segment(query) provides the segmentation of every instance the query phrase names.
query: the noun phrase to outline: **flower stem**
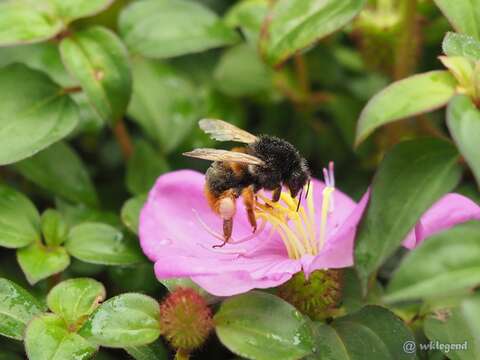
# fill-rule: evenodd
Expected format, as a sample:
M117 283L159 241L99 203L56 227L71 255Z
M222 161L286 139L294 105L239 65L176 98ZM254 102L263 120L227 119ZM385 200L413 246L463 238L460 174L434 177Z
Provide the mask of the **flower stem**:
M114 126L113 129L114 134L117 141L120 146L123 155L125 160L129 159L133 152L133 144L129 133L122 119L119 119Z
M405 0L402 3L402 7L400 10L402 13L402 28L401 35L396 50L396 55L394 73L395 80L401 79L407 76L412 72L415 65L415 61L418 44L417 33L418 33L416 12L417 4L417 0Z
M294 57L294 67L296 76L297 86L293 86L284 78L279 77L276 82L276 85L279 91L292 102L296 105L297 110L305 110L312 106L320 105L332 99L333 95L327 92L321 91L312 91L312 88L307 65L304 56L300 54L296 54Z
M393 72L393 76L394 80L399 80L408 76L414 71L416 62L416 53L418 49L419 42L418 35L418 26L416 9L418 0L405 0L399 4L402 17L402 21L399 39L395 51L395 62ZM399 142L410 133L414 131L408 120L390 124L385 127L385 134L387 138L387 148Z
M56 273L58 274L53 274L52 276L48 278L48 287L50 290L59 283L61 282L62 274L63 273Z
M63 30L50 40L53 42L58 43L59 43L64 39L73 35L72 30L67 27L66 26Z
M63 88L63 93L66 94L70 94L75 93L82 92L82 90L81 86L74 86L70 87L67 87Z
M298 79L299 84L302 91L306 96L307 98L310 93L311 89L311 87L307 65L304 57L300 54L296 54L294 58L295 64L295 68Z

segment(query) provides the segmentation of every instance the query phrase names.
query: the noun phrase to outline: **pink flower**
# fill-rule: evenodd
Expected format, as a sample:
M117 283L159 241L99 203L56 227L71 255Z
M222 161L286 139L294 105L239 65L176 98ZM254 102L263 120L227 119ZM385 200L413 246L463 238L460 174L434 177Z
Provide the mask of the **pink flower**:
M231 242L222 248L211 247L222 242L221 238L213 229L222 229L222 220L211 211L204 196L204 175L190 170L175 171L161 176L151 191L140 216L139 235L143 251L155 264L155 272L158 279L188 277L211 294L219 296L228 296L248 291L254 288L267 288L277 286L287 281L296 273L303 270L307 276L316 269L341 268L353 265L353 248L357 227L368 202L369 192L365 194L358 204L335 188L332 165L325 173L326 184L313 178L308 197L296 213L296 200L292 199L287 192L283 192L281 201L270 206L259 205L256 212L261 224L256 234L252 233L242 201L238 201ZM409 248L413 248L426 237L460 223L475 219L480 220L480 207L467 198L457 194L448 194L430 208L405 240L404 245ZM263 201L269 201L263 195L259 195Z

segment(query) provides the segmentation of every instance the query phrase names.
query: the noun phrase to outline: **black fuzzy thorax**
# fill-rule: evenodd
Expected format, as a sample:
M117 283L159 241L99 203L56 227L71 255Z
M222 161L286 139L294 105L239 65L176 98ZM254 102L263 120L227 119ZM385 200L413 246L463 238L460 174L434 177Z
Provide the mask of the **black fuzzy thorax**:
M294 171L300 167L302 158L298 150L291 144L287 141L274 136L262 135L257 142L250 145L251 153L267 163L265 167L269 170L279 174L282 182L286 181L292 173Z

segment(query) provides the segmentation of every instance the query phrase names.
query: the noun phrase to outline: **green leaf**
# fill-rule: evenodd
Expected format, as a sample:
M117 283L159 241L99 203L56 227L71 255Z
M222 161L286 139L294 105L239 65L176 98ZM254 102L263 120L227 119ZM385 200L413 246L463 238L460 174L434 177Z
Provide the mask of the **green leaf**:
M273 295L257 291L247 293L233 297L224 301L215 317L216 331L220 340L228 349L242 357L261 360L280 359L278 360L298 359L313 352L313 340L311 330L307 319L296 310L293 306Z
M357 312L337 319L330 324L317 323L313 325L317 344L315 354L305 359L312 360L317 359L326 360L397 360L416 359L416 353L407 353L403 347L406 342L415 342L415 338L406 325L390 311L378 306L367 306Z
M64 23L68 23L76 19L92 16L97 14L109 7L115 0L50 0L46 0L46 2L50 3L55 9L57 16L61 18Z
M450 22L456 31L475 37L476 39L480 39L480 0L458 0L454 1L448 0L434 0L437 5Z
M467 319L461 311L460 308L454 308L446 319L438 319L433 316L428 317L424 322L424 330L426 335L430 340L435 341L446 346L451 346L453 348L443 349L444 354L451 360L467 360L480 358L480 348L477 343L478 338L478 334L472 332L467 323ZM454 349L453 346L459 346L459 349Z
M48 209L42 214L41 221L42 233L46 244L51 246L60 245L64 242L68 233L68 226L63 218L62 214L56 210Z
M40 216L37 210L31 201L24 195L4 185L0 185L0 246L11 248L17 248L25 246L33 242L40 240Z
M474 38L470 36L463 34L448 32L443 41L442 47L445 54L449 56L459 56L464 57L470 60L475 62L480 60L480 42Z
M88 263L72 258L71 264L68 270L70 274L81 277L87 277L100 275L104 271L106 270L106 266L102 265L99 265Z
M7 337L19 340L22 340L26 325L33 317L44 311L44 307L27 291L13 282L4 278L0 278L0 334Z
M152 187L159 176L169 170L169 167L164 157L147 142L142 140L136 143L133 154L129 159L127 165L126 184L128 189L131 193L136 195L148 192Z
M76 258L83 261L95 264L116 265L125 265L137 263L143 260L142 254L136 241L126 236L120 231L109 225L91 222L92 223L84 223L76 226L71 229L65 245L69 253Z
M163 287L157 279L154 272L154 264L150 262L144 262L133 265L127 266L111 266L106 268L110 285L120 292L138 292L142 293L153 294Z
M148 135L160 145L161 150L165 153L172 151L185 139L200 117L198 99L198 93L191 82L180 75L171 67L166 64L138 59L133 63L133 72L134 86L132 98L128 110L129 114L143 129L144 133Z
M65 30L66 26L73 20L94 15L108 7L114 0L46 0L42 1L28 0L9 0L0 2L0 46L27 44L45 41L54 37L61 32Z
M64 87L70 87L78 85L76 81L69 75L62 62L58 46L59 45L52 42L27 45L6 47L0 48L0 68L14 63L22 63L33 69L41 71L45 73L56 83Z
M97 308L100 302L105 299L106 293L104 286L99 282L93 279L87 278L76 278L74 279L69 279L58 284L51 289L47 297L47 304L51 311L60 316L66 323L68 327L73 329Z
M480 113L469 97L461 95L454 98L450 103L447 110L447 124L451 134L461 153L462 154L472 170L479 186L480 186L480 162L478 140L480 137Z
M31 321L27 328L25 338L25 347L29 359L34 360L55 360L78 359L89 359L99 348L94 346L85 339L74 332L69 332L65 326L64 320L54 314L44 314Z
M464 93L470 95L475 95L474 74L474 65L471 61L466 58L457 56L452 57L444 56L440 56L439 59L455 78L458 84L457 88L459 93Z
M155 341L160 335L159 321L160 311L158 302L152 298L145 295L134 293L127 293L112 298L104 303L92 314L79 333L89 339L89 340L102 346L113 347L124 347L144 345Z
M70 228L85 222L99 222L108 224L112 226L120 228L121 226L121 221L119 216L117 213L110 211L100 210L88 207L83 204L72 204L57 197L55 201L56 208L61 212Z
M24 176L31 181L54 194L74 202L78 202L97 207L98 203L97 195L87 170L83 162L73 149L67 144L63 142L59 142L38 153L34 156L15 164L15 168Z
M78 108L71 98L63 93L61 88L50 80L46 75L41 72L33 70L21 64L13 64L0 69L0 106L3 110L0 114L0 165L16 162L32 155L65 137L74 129L78 121Z
M0 349L0 360L24 360L24 357L17 353L12 351Z
M256 95L262 92L267 91L272 87L273 71L264 64L259 57L257 49L248 44L242 44L231 48L224 52L215 71L214 77L218 89L229 96L236 97L251 95Z
M361 283L357 273L355 272L353 268L345 268L343 274L343 278L341 308L347 314L360 310L365 305L381 304L381 296L383 292L383 288L377 281L369 292L366 298L363 295Z
M123 206L121 212L121 216L122 220L126 227L130 230L135 234L138 234L139 215L142 208L147 199L147 195L139 195L135 197L128 200Z
M475 295L468 298L463 301L460 307L463 318L465 319L471 333L474 334L476 338L473 344L477 350L480 349L480 337L477 335L480 334L480 296L477 292Z
M454 146L447 141L427 138L403 142L392 149L381 163L373 181L369 205L364 216L356 238L355 259L355 266L361 280L365 286L368 275L374 271L393 253L414 227L421 215L443 195L455 187L461 177L461 169L458 163L458 154Z
M446 296L460 290L480 284L480 265L478 261L480 254L480 222L470 222L453 228L433 236L423 243L406 257L395 272L389 285L384 299L389 302L422 298L437 297L442 295Z
M260 46L263 54L267 62L272 65L277 65L283 62L301 50L309 47L322 38L338 30L349 22L358 14L365 4L365 0L313 0L309 1L299 0L278 0L274 4L266 21L262 32Z
M106 121L113 123L124 115L131 96L132 82L128 57L126 49L120 39L108 29L100 27L90 27L62 40L60 48L62 58L68 70L80 83L90 102L101 117Z
M201 51L234 43L239 40L238 35L224 24L215 13L195 1L183 0L146 0L133 3L120 14L119 25L120 33L131 51L149 58L167 58Z
M269 4L268 0L244 0L238 2L230 8L225 17L225 23L231 27L240 27L242 31L249 43L255 46L257 45L262 25L266 16L267 16L269 8Z
M355 358L349 356L349 352L343 340L333 327L323 323L317 322L312 324L313 332L317 345L314 354L305 357L304 360L313 360L317 359L326 360L351 360Z
M381 126L398 120L434 110L447 104L455 93L456 86L456 82L453 76L447 71L434 71L417 75L396 82L390 85L372 98L362 112L357 126L356 139L356 146L362 142L376 129Z
M35 2L9 0L0 2L0 46L4 46L33 43L43 41L52 38L64 28L62 21L53 14L52 9L44 6Z
M79 123L75 131L75 134L84 133L91 133L98 134L100 131L106 124L97 111L92 107L88 98L84 91L72 94L72 97L77 104L79 109L80 119Z
M35 242L27 247L17 250L17 260L28 281L32 285L54 274L60 273L68 267L70 263L70 258L64 247L47 247L37 242Z
M168 360L168 353L161 341L157 339L157 341L151 344L142 346L131 346L125 348L126 352L130 355L136 360Z

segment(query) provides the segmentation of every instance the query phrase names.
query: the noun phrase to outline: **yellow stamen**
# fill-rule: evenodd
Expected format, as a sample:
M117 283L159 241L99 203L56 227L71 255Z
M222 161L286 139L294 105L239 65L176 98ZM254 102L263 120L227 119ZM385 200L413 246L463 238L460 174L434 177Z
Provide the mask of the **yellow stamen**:
M320 234L318 244L319 248L322 248L325 242L326 234L327 223L327 219L331 204L330 199L334 189L333 187L325 187L323 191L323 197L321 213Z
M324 245L326 237L328 215L330 212L332 204L334 187L330 183L323 189L323 200L321 206L321 211L320 224L315 224L315 206L313 198L313 188L312 184L306 198L306 206L301 206L298 208L298 199L294 198L287 192L282 192L279 202L273 202L262 194L258 194L258 198L264 203L257 203L256 209L256 213L258 217L272 224L272 231L276 231L279 235L284 243L289 257L298 259L307 254L316 255Z
M312 255L315 255L317 250L316 243L316 237L315 216L313 196L314 192L313 185L311 185L308 192L306 199L307 207L307 211L301 206L300 211L306 223L311 244L312 251Z
M290 228L287 223L282 221L275 217L266 218L266 220L271 222L275 226L281 229L282 232L278 232L282 235L283 232L284 237L282 236L282 239L286 245L290 246L294 253L294 257L298 259L302 255L306 253L306 251L302 243L297 235ZM263 213L258 216L262 217Z

